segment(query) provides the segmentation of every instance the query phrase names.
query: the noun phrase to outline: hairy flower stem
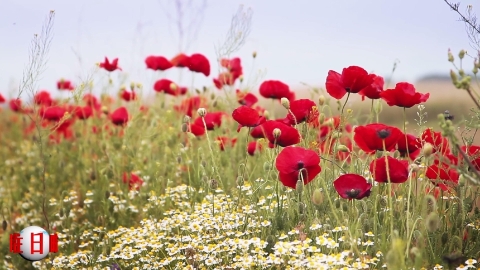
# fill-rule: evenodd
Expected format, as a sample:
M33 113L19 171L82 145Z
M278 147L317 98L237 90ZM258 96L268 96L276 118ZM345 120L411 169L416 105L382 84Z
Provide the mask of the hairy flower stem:
M205 119L202 115L202 121L205 129L205 133L209 147L210 152L213 166L214 170L218 177L218 180L223 184L220 173L218 172L218 168L215 161L215 156L213 150L211 141L208 134L207 126L205 120Z
M393 211L392 186L390 174L389 170L388 157L389 156L385 155L386 166L386 170L388 183L388 198L390 218L390 236L393 237L394 225L393 227L394 218ZM385 139L382 139L382 141L384 152L386 152L386 150Z
M406 225L406 233L407 237L408 237L410 228L409 225L410 202L412 190L412 186L411 175L414 172L411 170L409 171L408 182L408 186L407 205L407 209L406 214L407 212ZM410 157L408 141L408 137L406 131L406 109L404 106L403 113L403 132L405 136L406 150L407 154L406 155L408 160ZM407 256L409 251L410 239L408 239L406 247L405 256Z

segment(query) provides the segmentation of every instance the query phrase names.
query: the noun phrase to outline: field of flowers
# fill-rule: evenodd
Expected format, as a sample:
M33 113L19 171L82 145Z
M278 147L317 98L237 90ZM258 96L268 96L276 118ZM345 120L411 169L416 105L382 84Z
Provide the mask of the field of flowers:
M475 80L480 65L477 61L468 73L461 68L451 70L452 83L460 93L471 96L477 107L459 121L447 111L426 121L430 94L417 92L413 84L401 82L389 87L381 77L355 65L325 74L325 86L320 89L311 89L311 99L299 98L282 80L265 80L253 88L243 84L245 74L240 57L230 57L217 60L223 71L218 75L211 74L211 67L215 62L198 53L188 55L182 53L175 56L149 56L144 59L145 69L158 77L153 85L117 82L116 75L123 72L121 60L105 58L96 70L108 79L105 85L90 81L75 83L65 79L58 80L57 90L70 93L69 98L55 98L52 90L31 91L31 100L0 97L2 106L0 137L0 199L2 226L1 269L344 269L480 269L480 150L480 146L473 144L480 122ZM9 235L31 225L40 226L59 237L59 251L38 262L28 262L18 255L9 252ZM164 75L163 70L178 69L189 75L211 77L212 84L199 89L179 84ZM372 104L370 112L360 117L345 104L354 96L359 96ZM383 107L395 107L400 126L391 126L378 121ZM461 51L456 58L449 52L448 61L463 60L465 52ZM260 100L269 100L269 106L259 106ZM416 112L416 119L406 118L412 110ZM94 89L103 89L104 94L95 96ZM414 128L405 122L416 123Z

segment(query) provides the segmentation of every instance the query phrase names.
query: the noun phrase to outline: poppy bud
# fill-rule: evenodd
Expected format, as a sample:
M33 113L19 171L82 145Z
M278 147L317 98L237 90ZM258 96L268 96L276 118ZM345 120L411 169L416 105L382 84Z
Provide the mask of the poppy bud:
M244 184L244 178L242 176L238 176L236 180L237 187L238 186L243 186Z
M440 219L437 213L436 212L432 212L427 216L426 221L426 226L428 231L432 232L436 231L439 227L440 223Z
M336 151L343 152L348 152L350 151L347 146L346 146L342 144L338 145L337 145L336 149L338 150Z
M107 191L105 193L105 199L108 199L110 197L110 193L111 192Z
M428 143L425 143L422 149L423 154L427 159L433 152L433 145L427 142Z
M188 130L188 124L186 123L182 123L181 128L182 132L187 132Z
M271 169L271 165L270 162L267 161L265 162L263 168L264 166L264 171L269 171Z
M4 232L7 228L7 224L8 225L6 220L3 220L2 224L2 228Z
M173 91L176 91L178 88L176 84L175 83L171 83L170 85L170 89Z
M132 82L130 84L130 89L133 91L135 88L135 84L136 83Z
M474 65L474 69L473 67L472 72L475 76L478 72L478 68L477 65Z
M324 105L326 100L324 95L320 95L319 99L318 102L319 100L319 105L322 106Z
M279 128L275 128L272 133L273 133L274 138L277 139L281 136L281 130Z
M186 115L185 115L183 119L183 123L189 123L191 119L190 116Z
M200 90L196 88L195 91L197 94L201 94L201 91Z
M409 171L414 172L418 172L420 168L417 164L413 163L409 165Z
M321 189L315 189L313 192L312 196L312 200L313 204L317 205L321 205L323 203L324 197Z
M296 190L300 195L303 191L304 185L302 180L300 179L298 179L296 183L296 187L295 188Z
M268 121L269 117L269 113L266 109L263 113L263 115Z
M106 114L107 115L109 113L108 108L107 106L102 106L101 109L102 113Z
M324 113L320 113L319 116L318 120L319 118L319 124L322 125L323 125L323 124L325 120L325 114Z
M281 103L284 108L288 110L290 109L290 102L287 98L283 97L281 99Z
M113 84L113 81L110 77L109 80L109 84Z
M450 48L448 51L448 61L450 62L454 62L454 60L453 53L452 55Z
M466 53L466 51L462 49L459 53L459 55L458 55L460 59L463 59Z
M460 77L464 77L465 75L465 71L462 69L461 69L457 72L459 72Z
M458 83L458 78L456 73L451 68L450 73L450 75L452 82L454 85Z
M446 245L448 243L449 237L448 233L443 233L441 237L441 241L442 245Z
M206 114L207 113L205 108L199 108L197 111L197 112L200 117L204 117Z
M253 58L256 58L257 57L257 53L255 50L252 54Z
M329 118L328 120L324 122L324 123L325 126L332 127L333 129L334 125L334 120L333 118Z
M240 77L239 75L239 79L238 77L240 83L242 83L244 79L244 77L242 74Z

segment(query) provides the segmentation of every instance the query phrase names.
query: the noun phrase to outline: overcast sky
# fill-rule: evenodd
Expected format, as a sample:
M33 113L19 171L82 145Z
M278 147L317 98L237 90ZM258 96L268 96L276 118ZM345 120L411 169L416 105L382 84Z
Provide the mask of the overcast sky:
M294 0L208 0L203 14L191 25L198 26L197 39L190 41L187 53L204 53L212 62L212 75L207 79L200 75L195 76L195 86L211 85L211 80L219 71L216 61L216 46L222 44L228 31L232 17L241 5L253 12L250 34L241 48L231 56L242 57L246 79L261 75L260 79L279 79L294 87L303 82L323 87L328 69L339 70L350 65L359 65L372 72L387 76L395 61L399 61L394 79L412 81L426 74L437 73L447 74L451 66L447 61L447 51L450 47L455 53L462 48L472 51L463 24L442 0L338 0L334 1ZM30 42L34 33L40 33L44 21L50 10L55 10L54 35L46 69L37 87L54 91L56 81L60 78L72 79L76 84L91 73L96 62L102 61L105 56L120 59L119 63L128 77L127 81L142 81L149 90L155 79L163 75L178 81L178 72L173 70L161 75L145 69L144 58L149 55L163 55L170 58L180 51L179 38L173 21L167 14L175 18L174 0L143 0L139 1L119 0L84 0L80 1L52 0L1 0L0 8L0 93L10 96L10 86L21 80L24 67L28 62ZM184 74L181 84L187 85L192 83L191 74ZM186 11L186 24L196 17L192 11ZM184 3L201 3L201 0L177 0ZM259 52L252 69L252 55L253 51ZM95 78L105 77L106 72L101 70L96 73ZM462 10L474 0L462 2ZM194 33L196 28L190 27L185 33ZM474 6L475 12L480 13L480 8ZM111 77L118 81L118 73Z

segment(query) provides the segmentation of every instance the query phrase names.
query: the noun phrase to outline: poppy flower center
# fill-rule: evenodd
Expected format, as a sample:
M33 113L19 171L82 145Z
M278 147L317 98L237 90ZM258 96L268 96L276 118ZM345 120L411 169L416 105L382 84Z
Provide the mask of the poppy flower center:
M382 139L386 139L391 133L390 130L384 129L379 130L377 131L377 135Z
M351 88L349 87L345 87L346 92L350 92L351 90Z
M351 189L350 191L346 191L346 195L351 199L357 198L359 196L360 192L360 190L356 189Z
M303 161L298 161L297 164L297 170L299 170L303 169L305 164L304 163Z

